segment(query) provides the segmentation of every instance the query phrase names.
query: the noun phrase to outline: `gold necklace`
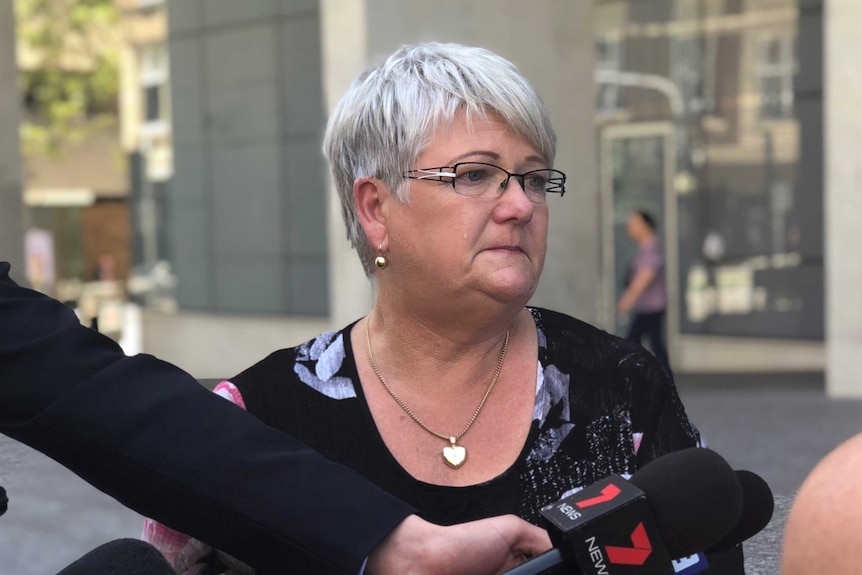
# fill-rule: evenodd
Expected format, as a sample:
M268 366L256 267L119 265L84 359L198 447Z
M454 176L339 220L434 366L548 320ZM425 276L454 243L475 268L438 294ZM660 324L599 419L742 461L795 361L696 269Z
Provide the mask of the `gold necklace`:
M509 331L507 330L503 344L492 376L488 387L483 397L465 427L457 435L447 435L439 433L433 430L424 423L419 418L390 387L385 380L373 356L370 339L369 330L370 316L366 319L365 328L367 357L378 379L389 394L408 416L427 432L450 443L442 451L443 459L451 468L456 469L462 466L466 459L467 454L465 446L455 444L470 428L476 420L485 403L496 383L501 372L509 341Z

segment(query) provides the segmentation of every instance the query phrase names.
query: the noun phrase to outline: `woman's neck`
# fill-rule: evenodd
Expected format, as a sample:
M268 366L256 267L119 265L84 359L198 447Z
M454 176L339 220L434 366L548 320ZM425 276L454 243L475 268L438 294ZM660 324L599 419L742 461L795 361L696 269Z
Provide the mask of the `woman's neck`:
M474 387L484 388L500 356L501 348L507 332L510 332L510 343L520 331L518 316L523 307L508 313L484 317L475 313L460 318L450 315L422 316L384 304L379 297L375 308L366 319L370 344L376 361L389 379L398 387L408 386L418 393L431 386L438 393L447 391L458 392Z
M459 322L449 324L396 312L379 302L374 311L352 329L351 338L364 394L376 425L388 449L410 475L427 483L457 486L472 485L490 480L509 468L523 450L530 428L534 406L537 358L537 334L532 315L522 307L504 328L475 330L470 338ZM465 468L451 469L441 457L449 443L437 434L458 436L457 445L469 451L469 463ZM494 388L490 388L507 330L510 342ZM374 363L363 357L366 325L373 350ZM405 412L405 405L422 422L417 425ZM385 378L385 386L378 381L381 375Z

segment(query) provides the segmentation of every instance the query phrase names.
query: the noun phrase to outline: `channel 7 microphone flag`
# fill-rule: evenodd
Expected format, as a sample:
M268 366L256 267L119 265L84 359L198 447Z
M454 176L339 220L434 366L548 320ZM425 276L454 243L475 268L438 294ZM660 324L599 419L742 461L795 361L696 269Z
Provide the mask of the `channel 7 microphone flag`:
M649 509L644 492L618 475L613 475L589 486L575 495L542 509L541 515L556 528L550 533L565 534L565 540L553 542L572 550L579 565L583 567L592 567L596 572L611 575L626 573L636 573L640 575L667 575L671 557L665 547Z
M533 575L541 573L582 573L588 575L669 575L675 572L670 559L687 557L709 548L733 530L740 517L743 501L742 489L735 473L721 456L705 448L692 448L674 452L656 459L637 471L628 481L615 474L540 510L555 548L529 560L506 573L510 575Z

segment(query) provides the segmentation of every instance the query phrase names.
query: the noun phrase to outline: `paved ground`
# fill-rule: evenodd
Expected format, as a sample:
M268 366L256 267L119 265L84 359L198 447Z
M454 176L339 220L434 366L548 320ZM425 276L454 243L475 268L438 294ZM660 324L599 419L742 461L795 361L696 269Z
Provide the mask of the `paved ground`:
M844 440L862 431L862 401L830 400L822 393L822 376L803 375L794 377L722 377L680 378L680 394L691 418L697 425L710 446L724 456L734 468L754 471L766 480L775 495L776 508L771 524L759 534L745 543L746 575L778 575L780 567L781 537L793 496L809 472L824 455Z
M784 508L806 475L819 459L841 441L862 430L862 401L835 401L826 399L820 389L822 382L817 377L805 376L793 378L754 378L750 377L680 378L680 392L689 413L713 448L724 455L735 467L749 469L764 477L779 497L781 509L773 529L753 539L745 546L750 563L748 575L769 575L777 573L777 553ZM112 539L139 536L141 518L43 456L0 435L0 483L9 490L10 504L8 513L0 519L0 571L5 575L51 575L89 550Z
M776 493L792 495L819 459L843 440L862 431L862 400L829 400L822 391L822 375L802 375L798 376L764 376L759 378L726 376L679 378L680 394L691 420L697 425L710 447L723 455L735 468L752 470L762 476Z
M7 490L10 499L8 512L0 520L0 571L5 575L52 575L88 551L107 541L123 537L139 537L142 518L109 497L91 487L75 475L41 454L0 435L0 482Z

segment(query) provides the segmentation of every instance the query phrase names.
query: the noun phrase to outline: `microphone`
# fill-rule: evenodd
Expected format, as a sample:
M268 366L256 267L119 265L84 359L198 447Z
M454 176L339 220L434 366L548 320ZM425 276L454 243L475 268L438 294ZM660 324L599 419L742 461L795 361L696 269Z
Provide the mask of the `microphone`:
M8 507L8 498L5 489L0 485L0 517L7 511Z
M141 540L127 538L108 542L94 549L63 569L56 575L177 575L163 555L153 546Z
M767 483L759 476L752 472L744 470L736 470L737 479L742 489L743 499L743 506L741 515L734 528L723 538L706 550L709 552L733 547L757 534L768 525L772 517L774 509L774 497Z
M664 575L672 573L671 557L688 557L710 547L730 533L738 523L742 511L743 495L737 476L724 459L713 451L702 448L691 448L670 453L651 462L639 470L627 481L615 474L540 510L555 548L507 571L506 575L535 575L564 566L566 571L594 575Z
M736 546L762 530L770 521L773 513L774 502L771 490L763 479L750 471L736 470L736 476L742 490L743 506L741 514L734 528L722 539L707 549L705 553L716 553ZM703 552L699 554L674 560L673 564L676 575L695 575L710 566ZM721 572L721 559L717 556L718 563L714 567Z

